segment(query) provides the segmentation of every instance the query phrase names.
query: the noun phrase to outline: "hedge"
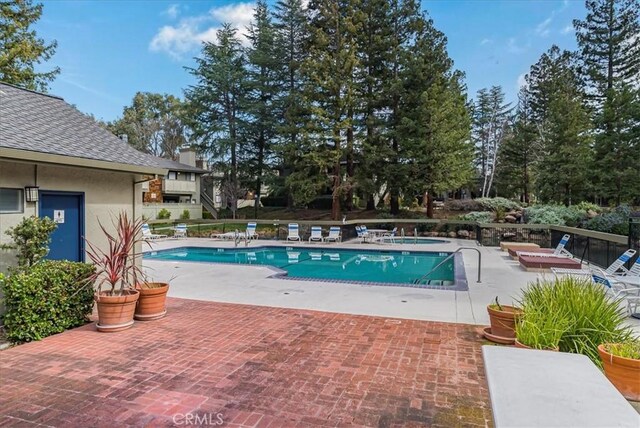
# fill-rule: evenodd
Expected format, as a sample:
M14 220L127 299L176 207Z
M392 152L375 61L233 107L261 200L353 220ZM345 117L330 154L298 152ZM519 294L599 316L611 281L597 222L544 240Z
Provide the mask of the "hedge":
M16 343L27 342L40 339L86 323L93 308L93 288L86 283L87 278L95 271L91 264L65 261L42 261L26 270L13 269L7 277L0 274L0 286L4 294L4 302L6 309L4 323L8 339Z

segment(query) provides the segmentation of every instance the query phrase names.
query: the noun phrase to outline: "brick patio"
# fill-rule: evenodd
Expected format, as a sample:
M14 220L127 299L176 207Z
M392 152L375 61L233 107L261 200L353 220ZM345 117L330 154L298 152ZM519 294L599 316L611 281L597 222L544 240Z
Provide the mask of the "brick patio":
M186 426L182 413L216 424L218 413L226 426L288 427L293 426L491 426L491 414L480 349L479 326L383 318L176 299L169 299L169 317L155 322L139 322L129 331L113 334L99 334L89 325L33 343L0 352L0 426L28 426L32 425L112 427L123 426Z

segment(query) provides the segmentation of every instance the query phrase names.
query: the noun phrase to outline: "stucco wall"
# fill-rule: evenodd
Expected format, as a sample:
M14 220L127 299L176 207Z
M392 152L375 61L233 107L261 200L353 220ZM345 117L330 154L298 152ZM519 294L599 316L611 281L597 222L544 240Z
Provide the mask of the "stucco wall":
M125 211L130 215L134 215L134 194L136 199L135 208L135 216L141 216L140 210L142 194L139 183L134 191L134 181L138 181L141 177L131 173L115 172L83 168L67 167L48 165L37 165L37 185L43 190L85 192L85 234L87 239L99 246L104 246L106 241L100 228L98 221L111 229L113 218L121 211ZM0 160L0 187L21 188L35 184L35 167L34 163L9 162ZM10 238L5 234L6 230L18 223L24 216L37 215L37 203L25 202L23 214L0 214L0 243L10 243ZM7 252L0 250L0 271L5 270L8 264L13 262Z

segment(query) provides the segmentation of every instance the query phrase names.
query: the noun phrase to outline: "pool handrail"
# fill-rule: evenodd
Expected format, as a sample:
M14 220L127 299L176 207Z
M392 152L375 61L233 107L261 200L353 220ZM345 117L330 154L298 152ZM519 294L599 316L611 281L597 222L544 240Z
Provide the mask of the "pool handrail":
M419 284L448 260L454 257L454 255L462 250L475 250L478 254L478 276L477 283L481 283L481 253L479 249L472 247L460 247L450 254L433 268L429 272L417 279L412 282L415 284Z

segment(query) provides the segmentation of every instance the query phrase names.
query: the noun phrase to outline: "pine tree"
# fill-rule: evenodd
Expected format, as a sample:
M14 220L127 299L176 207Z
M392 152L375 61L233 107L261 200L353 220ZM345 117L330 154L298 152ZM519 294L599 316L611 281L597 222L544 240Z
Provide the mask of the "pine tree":
M356 46L356 36L359 30L354 15L357 0L316 0L309 4L311 15L309 57L304 66L304 72L307 78L306 96L311 107L313 128L306 137L311 140L314 153L307 159L313 159L321 173L325 171L328 178L326 182L332 193L332 206L331 215L334 220L340 219L341 211L341 200L345 193L341 163L345 149L344 141L354 125L350 114L355 110L355 98L354 75L357 67Z
M386 82L389 76L389 70L385 65L390 61L392 26L389 0L363 0L361 7L361 21L362 29L358 35L358 46L357 53L360 66L357 72L357 88L360 108L357 117L357 126L359 130L360 148L356 154L358 167L356 171L356 178L357 184L365 197L367 210L375 210L375 195L384 184L380 171L384 168L386 153L384 143L385 102L389 99Z
M36 65L49 60L55 53L57 46L57 42L46 43L43 39L38 37L36 32L29 28L41 18L43 8L42 4L33 5L32 0L12 0L0 2L0 81L33 90L46 92L50 83L60 72L59 67L55 67L51 70L46 72L36 71Z
M591 146L592 142L590 121L585 103L585 97L576 68L574 56L569 52L560 50L557 46L553 46L547 53L543 54L527 78L531 97L532 115L535 119L538 133L541 143L541 157L537 169L536 186L541 200L559 202L569 205L588 197L590 189L587 184L592 156Z
M633 95L640 83L640 2L636 0L587 0L586 7L588 12L585 21L575 20L574 25L577 31L577 39L588 86L588 94L593 101L594 108L593 121L598 130L595 140L595 152L594 175L598 182L596 190L599 197L603 197L605 201L620 203L634 197L626 191L625 181L639 182L640 174L633 174L637 169L637 154L640 149L640 144L629 127L633 127L634 114L638 109L638 98Z
M248 37L250 44L247 50L247 88L245 109L244 113L248 118L245 137L248 143L244 151L247 180L255 179L255 214L259 204L262 186L264 181L263 175L267 164L273 153L280 114L280 99L282 91L282 72L281 55L278 49L276 31L269 14L266 2L261 0L256 5L253 22L249 28Z
M223 179L221 183L222 192L235 219L237 207L237 201L241 193L239 172L244 169L239 166L240 156L243 152L243 133L247 131L244 119L246 104L247 75L245 67L246 60L239 40L236 34L237 30L229 24L225 24L217 33L217 42L204 42L201 57L196 58L197 68L188 69L198 82L185 91L189 106L194 138L200 141L202 151L210 154L216 162L216 169L223 172Z
M307 110L304 103L303 95L304 77L300 69L307 56L308 35L307 30L307 12L302 0L279 0L275 7L274 15L275 21L277 50L282 66L281 82L283 91L280 103L281 118L277 132L279 139L276 150L280 163L280 173L285 180L282 184L287 195L287 206L292 209L295 201L293 195L298 180L290 175L301 162L301 131L307 118Z
M521 202L530 203L533 184L534 169L540 152L539 140L532 114L531 101L531 96L527 88L521 88L518 95L518 104L513 124L507 132L501 148L500 162L497 171L498 188L501 194L508 197L517 196Z

